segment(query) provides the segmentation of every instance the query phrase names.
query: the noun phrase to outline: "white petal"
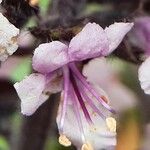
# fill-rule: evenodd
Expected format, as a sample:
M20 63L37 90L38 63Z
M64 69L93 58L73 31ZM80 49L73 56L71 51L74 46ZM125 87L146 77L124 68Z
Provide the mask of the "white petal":
M79 112L81 116L83 128L84 128L85 137L88 143L89 142L91 144L94 150L98 150L104 148L117 145L116 144L116 133L110 132L107 127L106 124L106 123L98 114L94 113L88 105L86 105L89 112L92 120L93 120L95 126L94 127L90 126L89 125L86 120L81 109L79 109ZM74 111L74 106L71 102L71 99L69 99L70 102L67 107L67 111L65 121L63 130L65 135L66 135L77 148L81 148L84 143L83 142L81 137L81 133L79 129L79 127ZM57 118L57 124L59 129L59 122L61 114L61 110L60 110L62 102L60 105ZM101 106L100 106L97 108L101 108ZM76 105L75 107L77 107Z
M45 89L46 81L45 76L44 76L41 74L36 74L34 73L27 77L22 81L18 83L17 82L14 86L21 100L21 111L24 115L28 115L28 116L33 114L38 108L41 105L47 100L49 96L43 93L44 89Z
M58 41L53 41L53 42L41 44L35 49L33 58L32 63L33 61L33 67L35 70L44 74L45 73L49 73L54 71L66 64L67 64L69 60L68 61L68 56L67 52L68 48L67 45L64 44Z
M19 29L18 29L12 24L7 20L8 19L1 14L3 13L0 13L0 61L5 61L9 55L11 55L16 51L18 47L17 42L17 37L19 33Z
M73 37L69 45L69 49L68 52L71 60L75 60L77 61L84 60L86 59L101 56L106 54L104 53L108 53L109 48L107 36L103 28L97 24L95 23L89 23L85 25L85 26L82 30L82 31L78 33L75 37Z
M150 57L146 59L145 62L143 62L139 69L139 79L141 84L141 88L143 89L146 94L150 94Z
M133 92L127 87L120 82L119 79L117 70L114 69L116 68L113 68L112 64L108 63L110 62L103 58L97 58L92 60L88 63L88 64L84 66L83 71L84 76L86 76L88 81L91 83L100 87L106 92L110 100L110 103L113 108L118 112L121 112L127 110L127 109L135 107L137 102L137 98Z
M111 25L110 26L105 28L105 31L107 35L109 42L109 51L108 55L109 54L117 48L123 39L126 34L130 31L134 24L132 23L115 23Z

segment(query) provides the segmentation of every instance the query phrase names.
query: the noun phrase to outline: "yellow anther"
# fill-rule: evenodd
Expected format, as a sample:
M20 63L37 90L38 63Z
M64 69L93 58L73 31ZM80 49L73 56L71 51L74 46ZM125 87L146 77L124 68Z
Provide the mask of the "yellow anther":
M91 144L89 143L85 143L84 145L83 143L81 150L94 150Z
M108 129L112 132L116 132L116 120L114 118L110 117L108 117L107 119L106 117L106 122Z
M71 146L71 141L64 135L60 135L59 139L59 143L64 146L66 147Z
M30 0L29 3L31 6L34 6L38 4L39 2L39 0Z

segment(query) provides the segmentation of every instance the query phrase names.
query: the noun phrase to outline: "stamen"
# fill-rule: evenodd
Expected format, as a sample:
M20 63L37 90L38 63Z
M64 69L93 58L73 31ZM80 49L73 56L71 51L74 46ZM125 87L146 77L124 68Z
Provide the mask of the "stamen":
M77 96L76 98L75 93L72 85L71 83L70 87L72 91L70 97L71 95L71 101L72 99L74 111L76 116L79 127L79 128L81 135L82 142L85 142L86 141L83 127L81 117L79 112L78 103Z
M90 143L85 143L84 145L83 143L81 150L94 150Z
M79 90L81 91L83 92L81 92L84 98L89 104L89 105L93 110L94 111L102 118L105 120L106 118L103 114L95 105L90 98L85 92L84 87L83 89L82 85L80 86L79 84Z
M90 116L88 111L83 100L81 95L78 89L77 83L76 82L72 74L70 77L71 79L74 91L80 104L80 106L81 106L86 119L87 119L87 120L89 124L93 124L93 123Z
M70 64L70 69L73 71L76 76L81 82L90 92L99 102L100 100L100 102L104 107L110 111L110 112L115 113L115 110L114 110L100 97L97 93L87 82L83 76L79 71L74 63L70 63L69 66Z
M103 95L102 94L101 99L104 99L102 100L108 104L110 103L110 102L107 97L106 97Z
M65 116L66 114L67 104L69 92L69 82L70 84L69 77L69 70L68 66L64 66L63 68L64 82L64 87L63 102L61 114L60 123L60 129L59 127L60 132L64 133L63 132L63 129Z
M66 147L71 146L71 141L64 135L60 135L59 139L59 143L64 146Z
M110 117L106 118L106 124L108 128L111 132L116 132L116 121L113 117Z

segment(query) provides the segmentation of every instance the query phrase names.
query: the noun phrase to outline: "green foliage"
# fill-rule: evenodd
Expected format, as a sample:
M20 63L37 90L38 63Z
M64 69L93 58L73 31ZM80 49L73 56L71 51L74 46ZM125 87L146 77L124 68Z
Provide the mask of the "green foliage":
M41 12L41 13L45 13L47 11L49 4L50 6L51 0L41 0L39 1L39 5Z
M89 5L88 3L85 9L85 12L83 13L88 14L100 11L102 8L103 7L99 4L95 3L90 3Z
M0 150L10 150L9 145L4 137L0 136Z
M71 147L65 147L63 146L58 143L58 139L53 137L52 138L48 138L46 145L45 150L75 150Z
M23 80L25 76L29 75L31 71L31 60L28 58L24 58L26 59L23 59L21 64L19 65L18 66L16 69L14 69L11 75L11 79L16 82Z

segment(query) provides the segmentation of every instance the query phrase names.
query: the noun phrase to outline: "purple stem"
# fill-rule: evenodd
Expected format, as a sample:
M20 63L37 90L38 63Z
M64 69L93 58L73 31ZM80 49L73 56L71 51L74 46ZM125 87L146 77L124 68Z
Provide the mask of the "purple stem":
M101 104L107 109L111 112L114 113L116 113L115 110L112 109L107 103L102 100L104 99L101 99L101 98L97 93L87 82L83 76L79 71L76 66L75 63L70 63L69 65L71 70L73 71L76 76L82 83L90 92L98 101L100 101Z

